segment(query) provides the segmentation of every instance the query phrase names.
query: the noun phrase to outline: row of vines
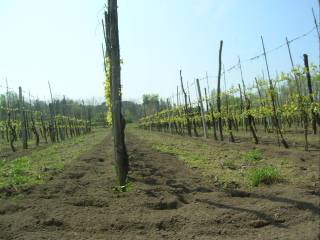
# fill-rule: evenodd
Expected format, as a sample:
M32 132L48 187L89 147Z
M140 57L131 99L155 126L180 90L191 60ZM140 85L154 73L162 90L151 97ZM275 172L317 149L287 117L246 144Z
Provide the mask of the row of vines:
M224 140L225 136L228 136L230 142L235 142L238 136L244 132L250 133L252 139L255 144L261 143L260 139L260 135L273 134L278 144L287 148L291 147L286 138L286 133L302 134L305 150L309 149L308 135L312 134L319 135L320 119L320 73L315 65L309 65L308 56L304 54L304 61L303 65L292 65L292 70L288 73L282 73L273 79L270 76L269 72L267 78L261 77L256 77L253 86L246 86L243 76L240 59L235 69L238 69L241 75L241 84L221 91L220 81L222 77L226 86L226 75L224 70L222 73L221 55L223 42L221 40L219 55L219 63L218 84L217 89L209 93L207 88L204 88L204 97L201 90L199 78L194 84L197 86L197 101L192 102L190 99L190 92L185 90L181 70L180 72L181 94L177 91L177 100L175 103L169 99L167 101L167 109L155 113L140 119L139 126L144 129L168 132L181 135L185 134L196 137L200 136L209 137L208 128L212 133L212 137L216 140ZM264 54L268 72L268 64L265 51ZM203 79L208 81L208 76ZM290 57L292 56L289 47Z
M19 87L19 94L8 90L4 93L0 95L0 151L10 147L13 152L17 151L20 145L24 149L28 149L31 143L38 147L42 143L46 144L59 142L91 132L92 124L92 109L84 105L84 103L76 103L63 97L63 100L54 99L49 103L34 98L32 101L29 94L29 101L25 101L21 87Z

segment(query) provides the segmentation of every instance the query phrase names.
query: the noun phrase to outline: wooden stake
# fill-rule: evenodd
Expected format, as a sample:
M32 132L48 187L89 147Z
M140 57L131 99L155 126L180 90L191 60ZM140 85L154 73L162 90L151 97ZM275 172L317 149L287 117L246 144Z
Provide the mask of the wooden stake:
M201 112L202 123L204 135L204 138L208 138L208 135L206 123L204 110L202 98L201 94L201 90L199 82L199 79L196 79L198 94L198 99Z
M120 54L119 42L118 23L117 0L109 0L108 9L109 22L106 36L110 32L110 47L109 45L110 53L111 77L111 89L112 111L112 121L113 135L114 145L115 159L117 167L117 172L120 186L125 187L127 181L128 167L129 169L128 161L128 157L125 144L124 132L125 128L125 121L122 115L121 110L121 77Z
M264 55L267 71L269 82L269 86L271 98L272 103L273 113L274 125L276 129L276 133L277 137L278 145L280 145L279 136L280 134L281 141L284 147L287 148L289 147L287 143L282 134L279 124L278 116L277 115L275 99L274 94L274 89L270 75L270 73L267 58L264 43L263 38L261 35L261 40L264 53Z
M319 46L319 69L318 69L320 72L320 32L318 24L316 18L313 8L312 7L312 12L314 20L315 26L317 31Z
M232 130L232 121L230 117L229 116L229 102L228 95L226 91L226 85L225 68L223 64L223 68L224 84L225 99L226 103L226 112L228 117L227 118L227 126L229 134L229 141L231 142L235 142L235 141Z
M222 53L223 41L220 41L219 56L219 64L218 77L217 94L217 109L220 115L218 119L219 130L220 136L220 140L223 141L223 128L222 124L221 109L221 89L220 84L221 80L221 76L222 58Z
M186 120L187 126L188 135L191 137L192 135L191 130L191 126L189 118L189 114L188 101L186 92L184 88L182 74L182 70L180 70L180 77L181 87L184 97L185 106L184 108L184 112Z
M251 106L250 101L246 93L246 87L244 81L242 69L240 57L238 57L239 61L239 66L241 75L241 79L243 87L243 92L245 100L245 105L247 112L249 111ZM257 144L259 143L258 138L256 134L255 130L253 126L254 119L251 114L248 114L246 118L246 124L248 123L252 136L254 140L254 143ZM241 88L240 89L241 91Z
M304 59L304 63L306 71L306 77L308 85L308 89L310 102L312 105L314 101L313 96L313 91L312 87L311 76L309 67L308 56L309 55L305 54L303 55ZM317 134L317 116L313 109L311 111L312 117L312 121L313 133L316 134Z
M19 107L20 117L21 125L22 141L22 145L23 149L27 149L28 148L27 137L27 132L25 118L25 112L23 104L22 92L22 88L20 86L19 89Z
M287 37L286 36L286 41L289 54L291 64L292 68L294 68L294 64L291 52L290 45L290 44ZM301 95L301 93L299 81L297 76L294 72L294 76L296 85L297 91L299 95L300 97Z

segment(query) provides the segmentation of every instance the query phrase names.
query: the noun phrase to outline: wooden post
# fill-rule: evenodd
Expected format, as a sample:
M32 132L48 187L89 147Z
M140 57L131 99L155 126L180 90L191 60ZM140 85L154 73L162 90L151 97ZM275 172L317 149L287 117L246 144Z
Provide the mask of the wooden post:
M7 113L6 130L6 138L9 143L12 150L14 153L16 150L14 144L14 142L17 138L16 134L15 127L13 127L11 119L10 101L9 98L9 90L7 78L6 79L6 99Z
M204 138L208 138L208 134L207 129L205 117L204 108L202 99L201 90L199 82L199 80L197 77L196 81L198 93L198 98L200 99L198 99L200 107L201 112L202 124L203 128Z
M290 41L289 43L287 36L286 38L286 42L289 54L290 61L292 68L294 68L294 64L291 52L290 45ZM301 96L301 93L299 81L297 76L294 72L295 84L296 82L297 93L298 91L299 96Z
M32 106L31 97L30 90L29 92L29 97L30 111L31 125L32 123L31 128L31 129L36 139L36 146L39 146L40 139L39 134L35 125L35 123L33 113Z
M27 132L25 118L25 112L23 104L22 93L22 89L23 88L19 87L19 107L21 126L22 139L22 143L23 149L27 149L28 148L27 137Z
M187 94L184 88L182 74L182 70L180 70L180 75L181 87L184 97L185 106L184 111L185 116L186 120L187 126L188 135L191 137L192 135L191 130L191 126L189 118L189 112L188 103Z
M246 91L246 87L244 81L242 69L240 57L238 57L239 61L239 66L241 75L241 79L243 87L243 93L245 100L245 107L248 113L248 110L249 112L251 106L250 101L250 100L247 96ZM259 143L258 138L257 136L254 128L253 125L254 120L251 114L247 114L249 115L245 118L247 123L248 123L249 127L250 130L255 144L257 144Z
M7 113L7 117L6 132L6 138L8 142L10 141L9 136L9 124L7 123L11 123L11 115L9 110L10 106L9 95L9 90L8 81L6 77L6 101ZM13 151L15 151L14 149Z
M167 98L167 107L168 113L167 111L168 125L168 129L171 134L172 134L171 119L171 109L172 111L170 100L171 99Z
M198 137L198 133L196 128L197 126L196 127L196 122L194 118L194 109L191 102L190 95L190 91L189 86L187 81L187 88L188 96L189 108L189 112L191 116L191 126L194 132L194 136Z
M209 99L208 97L209 100L211 98L211 94L209 84L209 79L208 74L206 71L206 75L207 89ZM209 111L209 109L206 110Z
M240 114L242 115L244 108L242 93L242 90L240 84L238 84L239 93L240 101ZM243 117L242 122L242 128L246 127L245 128L246 132L247 131L247 127L245 119Z
M177 107L177 115L180 116L180 103L179 90L179 86L177 85L176 91ZM180 123L178 122L176 123L178 128L178 133L181 134L183 133L183 125Z
M108 0L108 16L109 22L107 32L111 33L110 34L110 53L111 75L111 89L112 111L112 122L113 134L114 146L115 158L120 186L124 187L127 181L128 167L128 157L125 144L124 132L125 128L125 121L122 115L121 110L121 77L120 54L119 42L118 23L117 0Z
M223 129L222 125L221 108L221 89L220 84L221 80L221 76L222 58L222 53L223 41L220 41L219 58L219 64L218 77L217 94L217 109L220 115L218 119L219 130L220 136L220 140L223 141Z
M273 113L274 126L275 126L277 134L276 133L278 142L279 144L279 134L283 145L285 148L289 148L289 147L286 141L283 136L282 132L280 128L278 116L277 115L276 106L274 94L274 88L271 80L269 68L267 58L264 43L263 38L261 35L261 39L264 55L267 71L269 83L269 88L271 97Z
M317 32L318 37L319 49L319 69L318 69L320 72L320 32L319 28L315 15L313 8L312 7L312 12L314 20L315 25Z
M48 84L51 98L51 104L49 104L50 117L50 121L49 128L51 140L52 142L56 142L56 129L55 114L53 102L53 97L50 83L48 80Z
M204 88L205 96L206 108L206 112L209 113L209 106L208 99L207 90L208 89Z
M302 105L302 97L301 88L298 76L294 72L294 76L297 90L298 94L298 109L300 113L301 117L301 118L303 121L304 130L305 144L305 149L307 152L308 148L308 117L307 113ZM286 37L286 41L288 49L290 60L292 68L294 68L294 64L291 52L290 45L290 44L287 38ZM316 125L315 128L316 130Z
M229 115L229 104L228 95L226 91L226 84L225 69L223 64L223 68L224 84L225 98L226 104L226 108L227 120L226 118L227 124L226 122L229 134L229 141L234 143L235 141L232 130L232 121Z
M308 55L306 54L303 55L304 59L304 63L306 71L306 76L308 85L308 89L310 102L312 105L314 101L313 96L313 92L311 78L309 67L308 59ZM316 134L317 134L317 116L313 109L311 111L312 117L312 121L313 133Z

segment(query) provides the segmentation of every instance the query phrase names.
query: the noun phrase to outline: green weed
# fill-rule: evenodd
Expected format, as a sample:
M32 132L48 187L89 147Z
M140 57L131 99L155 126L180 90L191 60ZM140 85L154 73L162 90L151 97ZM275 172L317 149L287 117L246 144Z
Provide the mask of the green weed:
M250 185L255 186L257 186L262 183L270 185L268 184L270 184L278 182L281 180L281 176L279 172L275 167L271 166L267 166L265 167L253 169L248 171L247 176L248 182L249 180Z
M257 149L253 149L249 151L243 156L244 163L245 162L247 164L251 164L256 163L256 162L261 160L262 158L262 154L261 150Z
M117 186L113 187L113 191L117 193L129 192L130 191L133 189L133 184L131 182L127 182L126 185L122 186Z

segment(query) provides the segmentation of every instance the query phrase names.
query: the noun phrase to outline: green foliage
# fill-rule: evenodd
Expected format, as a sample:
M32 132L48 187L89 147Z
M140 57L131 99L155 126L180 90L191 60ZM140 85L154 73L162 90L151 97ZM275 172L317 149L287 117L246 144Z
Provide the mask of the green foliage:
M261 150L257 149L253 149L249 151L243 156L243 161L244 159L245 163L249 164L254 163L262 159L262 154Z
M213 117L217 119L221 117L226 120L229 119L240 124L242 120L250 116L259 121L263 121L267 118L271 118L276 114L283 123L282 128L283 132L286 127L290 128L293 122L297 123L297 119L301 116L300 108L310 116L312 111L317 114L320 114L320 104L319 100L320 94L320 77L319 70L311 64L310 68L312 79L314 103L311 103L310 96L308 92L306 73L306 69L298 65L288 73L282 73L275 78L271 80L272 84L272 88L267 80L258 77L254 85L246 87L246 96L250 101L250 109L244 109L244 96L242 96L242 105L239 93L239 88L233 86L221 93L222 106L220 114L215 107L216 91L213 89L207 100L212 103L213 109ZM144 117L139 120L140 126L146 128L157 125L168 125L173 122L179 124L186 125L186 117L197 124L201 122L200 112L196 106L190 107L188 113L185 113L183 106L168 107L164 110L156 104L150 106L150 102L158 99L158 95L144 95L143 101L144 103ZM298 77L299 87L302 96L300 98L294 74ZM207 121L211 120L211 114L208 110L204 116ZM276 109L274 114L272 99L277 102Z
M252 186L257 186L262 183L270 185L270 184L274 183L279 182L282 178L279 172L275 167L271 166L265 166L267 167L258 168L249 170L247 174L247 179Z
M123 101L122 104L122 110L124 117L126 121L126 123L130 123L137 122L140 117L141 117L142 109L140 104L135 103L131 101Z
M111 80L110 75L111 71L110 67L110 59L107 57L105 60L105 67L106 65L105 74L104 89L105 101L107 110L106 115L106 121L108 125L112 125L112 114L111 95Z
M22 157L17 159L10 164L8 172L7 171L8 180L11 184L12 185L21 185L27 183L29 179L28 177L29 167L29 163L28 158L24 157Z
M143 95L143 102L142 106L143 108L143 112L145 116L158 113L159 112L170 107L164 100L159 98L159 95L155 94L147 94Z
M113 191L117 193L129 192L130 191L133 189L133 184L131 182L127 182L126 185L122 186L117 186L113 187Z

